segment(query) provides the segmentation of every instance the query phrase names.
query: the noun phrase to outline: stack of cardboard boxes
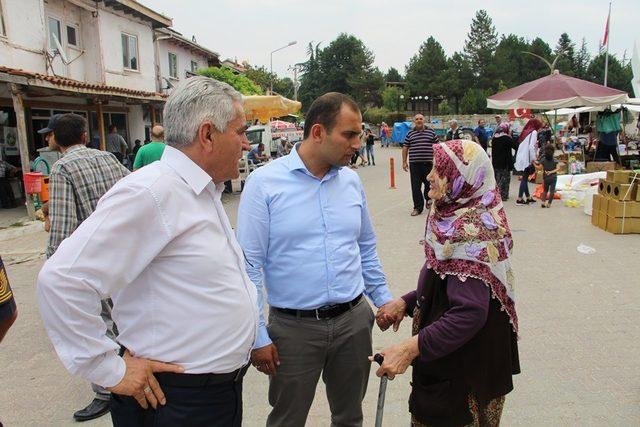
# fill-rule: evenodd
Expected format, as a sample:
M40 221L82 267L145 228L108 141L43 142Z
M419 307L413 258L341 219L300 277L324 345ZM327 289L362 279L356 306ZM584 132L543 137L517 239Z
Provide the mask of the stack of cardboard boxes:
M605 180L600 180L598 194L593 197L592 224L606 231L616 234L623 234L640 233L640 192L639 188L640 182L640 171L609 170Z

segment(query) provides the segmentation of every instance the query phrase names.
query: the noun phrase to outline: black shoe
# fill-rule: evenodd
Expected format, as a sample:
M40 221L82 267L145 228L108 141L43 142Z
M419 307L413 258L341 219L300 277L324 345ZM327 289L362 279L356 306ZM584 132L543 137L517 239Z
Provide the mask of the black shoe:
M526 200L526 204L535 204L536 202L537 201L533 198L530 198Z
M528 205L527 204L527 202L523 200L516 200L515 205L520 206Z
M411 214L411 216L417 216L421 214L422 212L417 209L414 209Z
M90 420L98 418L108 413L110 409L110 402L106 400L103 400L95 398L88 406L74 413L73 416L74 419L79 422Z

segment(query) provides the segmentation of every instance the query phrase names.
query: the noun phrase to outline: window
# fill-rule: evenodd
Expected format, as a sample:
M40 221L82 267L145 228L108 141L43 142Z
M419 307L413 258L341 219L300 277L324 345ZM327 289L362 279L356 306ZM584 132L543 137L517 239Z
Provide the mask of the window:
M54 18L50 17L48 19L49 45L49 49L54 53L58 53L58 47L61 43L61 25L60 21Z
M191 63L191 72L195 73L196 72L198 68L198 64L197 62L192 60Z
M173 53L169 52L168 54L169 66L169 76L172 78L178 78L178 72L177 55Z
M138 70L138 49L137 38L138 37L122 33L121 36L122 45L123 61L123 65L125 69L134 70Z
M66 29L67 33L67 44L70 46L75 47L79 47L78 40L78 31L77 27L73 26L67 25Z
M0 36L6 36L6 29L5 29L3 13L2 4L1 0L0 1Z

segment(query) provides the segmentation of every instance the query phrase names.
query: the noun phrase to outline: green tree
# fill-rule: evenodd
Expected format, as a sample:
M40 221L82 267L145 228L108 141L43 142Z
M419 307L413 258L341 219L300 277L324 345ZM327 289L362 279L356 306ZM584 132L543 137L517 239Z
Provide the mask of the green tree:
M464 53L471 66L473 72L478 81L478 86L483 89L491 87L495 82L491 67L494 54L498 44L498 35L494 26L491 18L485 10L479 10L473 19L471 25L464 47Z
M261 95L264 93L261 87L245 76L240 74L236 74L229 68L224 66L220 68L216 67L211 67L198 70L197 74L205 76L227 83L244 95Z
M384 89L382 96L384 108L390 111L398 111L402 107L401 96L404 96L404 100L408 99L408 93L401 89L395 86L391 86Z
M447 60L447 68L443 74L444 88L444 95L453 101L453 110L457 115L460 110L460 101L468 88L474 85L475 78L472 71L469 63L462 53L456 52Z
M447 62L445 53L441 45L431 35L420 47L418 53L411 58L406 70L406 79L410 94L415 95L426 95L431 99L444 95L446 91L444 78L447 67Z
M491 95L493 91L492 89L488 89L484 90L477 88L469 88L465 93L460 103L460 109L463 114L468 114L485 113L489 111L486 107L486 101L487 97Z
M385 77L385 82L401 82L405 80L403 78L397 69L393 67L390 67Z
M579 78L583 79L587 78L587 72L591 59L587 46L586 38L583 38L580 49L575 56L575 76Z
M567 33L562 33L554 50L554 55L561 55L556 64L556 68L563 74L573 76L576 74L575 44L571 40Z
M299 99L302 104L302 109L305 113L313 101L315 99L322 94L321 81L322 77L318 58L320 51L320 43L314 44L310 42L307 48L307 54L309 58L304 64L300 80Z
M384 77L378 69L373 67L374 55L364 44L361 40L352 35L342 33L319 53L319 60L324 92L335 91L351 95L359 103L363 104L368 103L381 104L380 93L384 86Z
M632 93L631 81L633 77L633 73L631 68L630 63L623 67L621 63L616 56L609 54L608 69L607 86L617 89L625 91L630 94ZM603 85L604 81L605 53L602 53L594 58L591 62L587 70L587 80Z
M511 34L507 35L502 37L495 51L494 59L490 67L494 69L492 73L496 80L501 82L508 87L513 87L525 82L523 78L525 71L525 55L523 52L529 50L529 45L524 38Z
M523 53L524 59L523 82L528 82L549 75L550 71L546 63L537 57ZM546 59L550 62L553 61L551 48L545 41L538 37L531 42L527 51L533 53Z

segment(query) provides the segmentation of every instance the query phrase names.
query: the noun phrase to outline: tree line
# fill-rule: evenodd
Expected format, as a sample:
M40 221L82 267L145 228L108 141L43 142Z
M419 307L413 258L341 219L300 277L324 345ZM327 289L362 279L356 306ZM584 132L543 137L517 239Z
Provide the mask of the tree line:
M398 113L412 96L429 97L425 107L432 114L453 114L486 113L486 97L497 92L550 74L549 66L539 58L523 52L529 52L551 61L559 55L555 68L564 74L602 84L604 79L604 51L591 57L584 37L578 46L566 33L562 34L554 48L539 37L529 40L514 34L498 35L491 18L485 10L479 10L473 19L462 50L447 56L440 43L432 35L426 39L404 68L404 74L394 67L384 73L373 65L375 56L358 37L343 33L326 46L310 43L307 50L308 59L303 66L299 96L304 111L317 96L332 90L351 95L359 104L365 107L365 119L378 123L386 117L390 122L403 115ZM631 93L632 72L630 62L626 56L620 59L610 53L609 60L608 86Z

